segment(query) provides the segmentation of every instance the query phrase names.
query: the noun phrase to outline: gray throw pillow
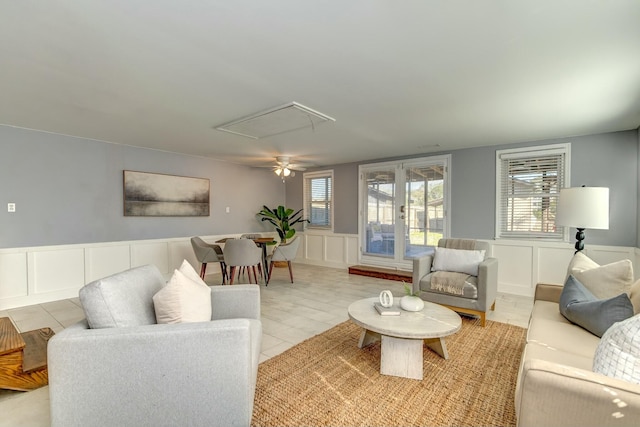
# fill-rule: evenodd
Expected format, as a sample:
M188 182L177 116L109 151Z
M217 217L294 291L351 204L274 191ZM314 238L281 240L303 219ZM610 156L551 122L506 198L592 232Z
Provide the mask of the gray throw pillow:
M559 307L561 314L571 322L587 330L597 336L601 338L605 331L615 323L626 319L633 316L633 306L628 296L624 293L608 299L598 299L581 283L571 274L565 284L560 297Z

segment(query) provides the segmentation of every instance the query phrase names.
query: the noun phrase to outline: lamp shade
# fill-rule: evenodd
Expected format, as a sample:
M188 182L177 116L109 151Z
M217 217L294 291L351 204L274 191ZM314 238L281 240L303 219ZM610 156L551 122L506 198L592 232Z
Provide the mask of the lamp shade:
M609 229L609 188L601 187L574 187L561 189L560 191L556 214L556 224L558 225L586 229Z

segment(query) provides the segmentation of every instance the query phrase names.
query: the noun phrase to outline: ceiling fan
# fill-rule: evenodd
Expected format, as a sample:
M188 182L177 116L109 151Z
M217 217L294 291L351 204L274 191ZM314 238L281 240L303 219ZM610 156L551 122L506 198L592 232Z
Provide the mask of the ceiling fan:
M276 164L277 165L273 166L274 173L283 179L283 182L286 177L291 177L295 176L295 171L305 171L307 166L309 165L297 163L292 163L290 156L276 156Z

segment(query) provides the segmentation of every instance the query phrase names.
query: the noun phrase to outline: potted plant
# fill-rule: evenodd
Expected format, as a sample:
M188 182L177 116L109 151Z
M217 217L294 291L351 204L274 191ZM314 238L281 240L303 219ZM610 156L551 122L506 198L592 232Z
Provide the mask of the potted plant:
M271 209L266 206L258 213L262 221L267 221L274 225L279 236L282 245L284 244L295 235L296 231L293 227L296 224L310 221L302 218L302 208L294 213L294 210L281 205L274 209Z

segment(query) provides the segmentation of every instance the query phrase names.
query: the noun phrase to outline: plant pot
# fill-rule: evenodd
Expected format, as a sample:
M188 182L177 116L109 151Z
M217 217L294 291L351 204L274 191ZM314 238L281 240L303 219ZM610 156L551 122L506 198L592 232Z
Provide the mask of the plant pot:
M289 266L287 265L289 264L285 261L274 261L273 263L275 268L281 268Z
M403 310L408 311L414 312L421 311L424 307L424 302L419 296L415 296L405 295L400 300L400 305Z

